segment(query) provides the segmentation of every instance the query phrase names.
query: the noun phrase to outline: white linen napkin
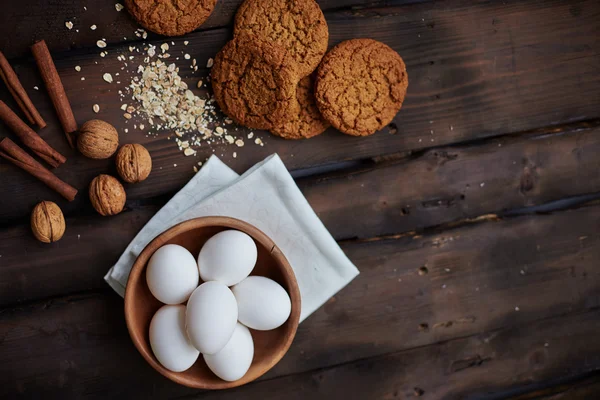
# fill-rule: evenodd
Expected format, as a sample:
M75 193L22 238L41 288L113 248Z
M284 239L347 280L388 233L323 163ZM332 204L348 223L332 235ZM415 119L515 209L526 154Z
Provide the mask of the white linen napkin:
M272 239L289 261L296 275L302 300L301 322L358 275L359 271L346 256L317 216L297 186L278 155L274 154L254 166L240 177L217 157L213 155L196 175L149 221L128 246L116 264L109 270L104 279L123 298L130 271L137 257L149 242L164 231L181 222L201 216L227 216L242 220L255 226Z

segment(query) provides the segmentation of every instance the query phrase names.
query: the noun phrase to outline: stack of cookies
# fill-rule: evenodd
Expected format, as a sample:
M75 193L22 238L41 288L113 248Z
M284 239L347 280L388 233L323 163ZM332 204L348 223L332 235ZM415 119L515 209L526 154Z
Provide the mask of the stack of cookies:
M320 134L330 125L348 135L363 136L372 134L390 123L402 105L408 84L406 69L402 58L385 44L369 39L354 39L340 43L326 55L329 35L327 24L321 9L314 0L246 0L241 6L235 18L234 37L216 56L211 75L215 97L222 110L237 123L251 128L269 130L274 134L287 139L309 138Z
M223 112L237 123L255 129L264 129L286 139L310 138L323 132L331 125L343 133L355 136L368 136L388 125L402 106L406 93L408 82L405 64L399 55L385 44L369 39L353 39L340 43L327 54L329 34L327 24L319 5L313 0L245 0L238 10L235 20L234 37L216 56L211 75L214 94ZM217 0L188 0L174 5L173 0L125 0L130 13L146 28L165 35L180 35L195 29L206 20L213 10Z

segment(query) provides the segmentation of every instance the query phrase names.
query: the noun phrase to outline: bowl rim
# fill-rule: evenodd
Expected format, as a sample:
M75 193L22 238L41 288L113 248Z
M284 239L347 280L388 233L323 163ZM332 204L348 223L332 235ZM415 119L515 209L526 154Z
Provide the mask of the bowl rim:
M207 216L190 219L173 226L158 235L146 245L144 249L138 256L133 264L125 290L124 312L127 327L130 337L138 351L153 368L167 378L175 382L188 387L199 389L225 389L240 386L255 380L266 373L282 359L289 349L297 331L301 310L301 299L298 284L293 270L287 259L281 251L269 237L256 227L244 221L230 217L218 216ZM211 383L202 383L188 377L181 376L179 372L170 371L157 362L153 354L142 345L143 338L135 331L130 315L133 311L134 306L133 299L133 292L129 290L132 276L137 275L139 279L150 257L157 249L176 236L190 230L206 227L216 227L214 226L235 229L246 233L266 248L270 249L270 253L282 269L290 284L288 289L292 305L292 309L289 319L292 324L283 347L278 351L274 355L252 378L247 375L234 382L222 381L217 384ZM203 356L200 354L199 359Z

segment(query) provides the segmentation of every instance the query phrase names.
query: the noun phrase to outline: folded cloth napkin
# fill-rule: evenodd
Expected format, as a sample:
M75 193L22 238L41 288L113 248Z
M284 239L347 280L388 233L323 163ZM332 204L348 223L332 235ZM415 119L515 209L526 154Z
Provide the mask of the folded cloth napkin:
M296 275L302 300L301 322L358 275L359 271L346 256L309 205L279 157L275 154L258 163L240 177L217 157L213 155L196 175L149 221L128 246L118 261L106 274L105 280L117 293L123 296L130 271L137 257L149 242L164 231L181 222L202 216L225 216L240 219L255 226L271 238L287 258Z

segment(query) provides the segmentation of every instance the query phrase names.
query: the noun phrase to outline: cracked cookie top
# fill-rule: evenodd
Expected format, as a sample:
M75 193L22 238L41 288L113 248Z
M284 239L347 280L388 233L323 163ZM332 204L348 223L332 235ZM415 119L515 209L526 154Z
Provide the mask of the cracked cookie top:
M313 0L246 0L240 7L235 17L234 36L252 33L263 39L273 41L287 50L298 64L301 78L312 73L316 68L327 50L329 35L327 24L319 5Z
M315 90L316 103L323 117L337 129L346 134L357 136L366 136L374 133L390 123L401 107L407 91L408 77L405 64L399 54L383 43L369 39L352 39L339 44L326 54L317 71Z
M168 36L179 36L195 30L209 17L213 10L217 0L126 0L125 3L129 12L137 22L145 28L156 33Z
M287 120L289 116L297 112L296 90L299 79L297 65L285 50L271 42L264 41L250 35L236 37L225 45L215 58L211 73L211 79L214 95L222 111L237 123L255 129L271 129Z
M329 123L323 119L315 103L314 94L314 74L302 78L298 85L296 93L296 97L299 105L297 113L290 115L288 121L275 127L270 131L274 134L287 139L297 139L310 138L318 135L322 133L329 127Z

